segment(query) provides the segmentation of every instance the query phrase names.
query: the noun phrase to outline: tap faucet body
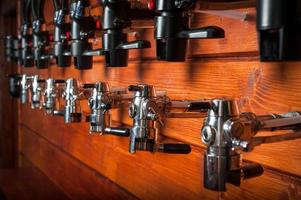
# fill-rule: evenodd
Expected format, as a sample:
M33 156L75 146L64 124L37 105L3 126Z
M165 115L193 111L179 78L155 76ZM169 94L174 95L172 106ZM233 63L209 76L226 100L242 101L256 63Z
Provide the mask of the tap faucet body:
M115 108L125 99L121 95L125 93L124 90L111 91L110 87L109 87L108 83L102 82L96 82L92 88L92 94L88 100L90 109L91 109L91 113L89 117L90 127L90 133L105 134L111 134L119 136L129 136L129 129L125 128L115 128L111 127L110 109Z
M190 146L186 144L167 144L157 143L158 127L158 122L162 127L163 125L162 117L165 115L166 96L158 96L156 92L154 87L150 85L141 84L136 86L129 86L129 91L135 91L133 99L129 108L129 115L133 120L133 125L130 131L130 139L129 152L134 154L137 150L141 150L153 152L157 151L167 153L187 154L191 152Z
M41 78L37 75L34 75L32 78L30 89L31 89L31 105L32 109L37 108L41 108L42 106L42 88L41 84L44 84L45 80L39 79Z
M66 0L61 0L61 1L60 5L58 0L54 0L55 13L54 14L54 26L55 24L54 33L54 38L53 53L56 60L57 65L61 67L67 67L71 65L71 60L70 43L69 45L70 38L71 24L67 22L66 23L67 9L67 4Z
M51 78L50 78L46 80L44 95L44 102L43 107L44 105L47 114L54 115L63 115L63 111L60 111L59 104L59 98L61 95L61 88L58 88L63 84L66 82L63 80L58 80Z
M81 96L82 95L77 82L76 80L71 78L72 79L67 79L65 84L65 88L63 92L63 96L65 100L64 119L65 123L80 122L81 122L82 116L80 104L80 100Z
M221 27L211 26L194 29L189 29L189 16L187 13L195 7L197 0L155 0L154 3L155 4L154 9L159 15L155 17L154 21L155 25L154 36L156 40L156 52L158 60L173 61L185 61L187 46L189 39L197 39L220 38L224 38L224 31Z
M301 134L296 132L286 135L280 135L264 137L254 137L260 131L291 130L295 131L300 130L301 124L301 116L299 112L293 112L285 114L277 114L259 116L252 113L240 113L236 100L230 99L213 99L208 106L208 114L204 121L201 133L202 142L208 146L204 156L204 186L209 189L217 191L226 191L226 183L230 183L239 186L242 178L246 179L259 176L264 172L263 167L259 164L254 163L245 165L241 164L241 151L252 151L255 146L265 143L276 142L292 139L300 138Z

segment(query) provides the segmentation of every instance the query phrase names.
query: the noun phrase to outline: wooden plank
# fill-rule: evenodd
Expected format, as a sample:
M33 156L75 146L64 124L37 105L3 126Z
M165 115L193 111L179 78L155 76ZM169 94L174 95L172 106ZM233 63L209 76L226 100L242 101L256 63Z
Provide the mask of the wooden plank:
M50 200L54 200L52 199L61 200L66 200L71 199L67 196L52 183L38 168L34 167L28 167L26 168L18 168L0 169L0 187L3 192L5 199L14 200L20 200L18 199L27 200L39 199Z
M77 78L83 82L92 82L98 80L107 81L112 85L126 87L131 84L135 84L141 82L155 85L160 90L166 90L171 99L198 99L224 97L240 98L249 100L249 104L243 107L243 111L251 111L260 114L289 112L295 110L301 110L301 104L299 100L301 96L297 91L300 87L301 73L298 67L299 63L288 63L285 67L274 64L265 64L254 61L216 61L212 62L200 61L196 61L189 65L186 63L170 63L150 62L140 65L140 63L132 64L128 68L109 69L105 69L99 65L95 65L94 69L89 71L79 71L72 69L65 70L63 74L61 69L53 67L48 70L37 71L46 77L54 77L58 78L71 77ZM291 161L287 154L286 149L294 149L289 152L293 157L300 158L300 154L297 147L301 144L299 140L277 144L263 145L259 147L260 151L255 151L247 155L246 158L256 161L261 162L266 165L280 170L293 173L297 175L301 175L300 163L297 159L287 167L286 163ZM199 133L202 125L202 119L167 119L162 135L199 146L203 146L201 142ZM114 120L119 120L119 116L122 116L122 122L130 125L131 121L127 115L127 110L126 108L112 115ZM283 150L275 155L274 151L275 146L282 147ZM87 103L83 102L83 110L88 113ZM33 111L25 110L23 119ZM31 127L28 121L22 121L26 124ZM52 119L49 118L47 123L52 123ZM82 130L87 133L87 128Z
M61 123L61 118L54 119L56 125L40 122L40 132L35 132L22 125L22 138L23 144L22 151L55 182L63 187L70 195L75 193L81 197L88 194L79 194L76 188L79 181L74 179L79 178L88 177L89 181L81 181L81 187L86 184L89 189L92 185L91 192L102 186L102 183L92 183L93 179L83 171L75 172L74 165L65 161L71 158L67 155L60 159L62 152L67 152L111 180L132 193L141 199L164 199L168 198L177 199L217 199L221 197L224 199L275 199L279 198L288 199L287 197L297 197L300 186L298 180L293 178L276 175L267 170L263 176L257 178L244 181L240 188L228 184L228 192L224 193L218 193L204 189L202 185L203 181L202 171L203 167L203 151L195 147L190 155L180 155L154 154L147 152L139 152L134 155L128 154L128 142L127 138L120 138L112 136L102 136L92 135L88 136L82 129L87 127L86 124L74 124L67 126ZM63 135L61 141L56 141L57 135ZM55 181L64 174L64 180ZM98 197L93 191L94 198ZM44 131L51 128L51 132ZM72 175L71 179L69 176L69 171ZM55 147L56 144L61 146ZM68 189L65 188L69 185Z
M129 193L125 191L109 180L105 178L99 173L88 167L56 146L51 144L46 140L33 133L29 130L23 127L21 128L22 146L21 151L56 184L72 199L135 199L135 197Z

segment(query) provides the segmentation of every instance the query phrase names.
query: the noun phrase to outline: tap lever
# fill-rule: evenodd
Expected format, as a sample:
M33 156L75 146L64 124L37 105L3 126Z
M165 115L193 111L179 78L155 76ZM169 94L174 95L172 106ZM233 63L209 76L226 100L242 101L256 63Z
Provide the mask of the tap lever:
M198 111L202 112L207 111L207 110L212 108L212 106L213 106L211 101L201 101L199 102L193 102L188 105L188 107L187 111Z
M158 152L168 153L175 154L189 154L191 152L191 148L190 145L186 144L177 144L168 143L164 144L159 144L158 147Z
M105 128L105 133L114 135L119 136L128 137L130 134L130 130L127 128Z
M136 40L138 41L134 41L120 44L117 48L118 49L135 49L150 48L151 46L150 42L145 40Z
M63 84L67 81L61 79L57 79L53 81L57 84Z
M223 38L225 35L225 33L223 29L219 27L215 26L207 26L209 27L204 27L196 29L186 30L183 31L178 34L179 39L180 38L191 39L201 39L218 38Z
M261 164L255 163L251 163L253 164L247 164L242 166L241 171L242 169L242 177L245 179L253 178L254 177L261 176L263 174L264 170L264 169Z

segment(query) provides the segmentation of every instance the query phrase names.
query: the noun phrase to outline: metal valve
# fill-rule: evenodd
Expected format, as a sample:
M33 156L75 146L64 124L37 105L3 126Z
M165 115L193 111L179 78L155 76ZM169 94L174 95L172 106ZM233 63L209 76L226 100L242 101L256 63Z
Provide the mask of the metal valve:
M76 69L91 69L93 62L93 56L99 56L103 54L101 49L92 49L92 43L88 40L94 37L96 27L95 26L95 22L93 18L88 11L90 5L88 0L77 0L71 2L70 9L70 15L72 20L71 27L71 54L74 58L74 64Z
M77 80L71 78L66 80L65 87L63 93L63 97L65 101L64 118L65 123L81 122L82 116L80 104L81 92L78 85Z
M31 0L32 10L33 20L32 24L33 36L33 52L35 64L37 68L46 68L49 66L51 57L49 50L49 35L48 31L44 30L43 25L45 23L44 14L44 8L45 0Z
M71 53L69 41L70 41L71 24L66 22L67 8L67 0L54 0L53 2L55 10L54 17L54 23L55 27L54 32L54 38L53 53L56 59L56 62L58 66L63 67L67 67L71 65Z
M11 74L9 77L9 94L14 98L18 98L22 95L20 94L21 92L21 82L22 76L18 74Z
M130 144L129 149L130 153L134 153L138 150L148 151L153 152L157 151L166 153L170 153L185 154L190 153L191 149L189 145L185 144L157 144L157 133L158 131L156 125L158 122L162 127L164 124L162 118L164 114L164 102L165 98L157 96L154 86L141 84L142 85L137 85L129 86L129 91L134 91L134 97L129 108L129 115L133 120L133 125L130 132Z
M128 65L128 50L133 49L137 49L150 48L150 42L145 40L127 41L127 34L123 32L124 29L130 27L131 23L130 17L130 1L126 0L102 0L101 3L103 8L102 25L103 32L102 39L102 43L103 53L105 57L105 65L108 67L122 67Z
M108 83L102 82L98 82L93 85L92 90L92 94L88 100L89 106L91 110L91 114L89 115L88 120L90 124L90 133L107 134L111 134L119 136L129 136L129 128L115 128L111 127L110 110L115 107L118 102L122 101L122 97L120 96L124 90L118 91L111 91Z
M29 76L25 74L23 74L21 78L21 102L22 104L26 104L28 96L27 90L30 88L30 84L29 81L33 79L33 76Z
M65 114L60 110L59 105L59 98L61 95L61 90L60 86L63 84L65 84L65 81L63 80L58 80L51 78L50 78L46 80L44 95L44 103L43 105L46 111L46 114L55 115L61 115Z
M30 84L31 94L31 107L32 109L39 108L39 109L42 108L42 88L41 83L45 83L45 80L40 79L39 76L40 75L35 75L32 77L31 86Z
M189 39L199 39L220 38L224 38L224 31L222 28L215 26L211 26L194 29L189 29L189 16L187 15L187 11L192 10L196 4L196 0L155 0L152 7L159 15L155 17L155 29L154 36L156 40L157 58L158 60L173 61L185 61L187 45Z
M255 146L265 143L276 142L292 139L301 138L301 134L294 132L290 134L270 136L266 137L254 137L258 132L263 130L267 131L284 130L291 130L295 131L301 129L301 116L299 112L293 112L285 114L275 115L277 114L258 116L253 113L240 113L236 100L230 99L214 99L203 104L198 108L204 108L204 105L207 105L208 113L204 121L201 133L201 138L204 144L207 145L207 150L204 157L204 186L209 189L217 191L226 191L226 183L230 183L239 186L242 178L244 179L259 176L263 173L263 167L258 164L253 164L241 165L241 151L252 151ZM194 109L198 109L195 104Z
M33 40L32 35L30 32L30 14L31 4L31 0L23 0L22 3L22 24L20 32L21 38L21 47L20 51L21 64L25 67L33 67L34 63L34 59L32 50L32 46Z

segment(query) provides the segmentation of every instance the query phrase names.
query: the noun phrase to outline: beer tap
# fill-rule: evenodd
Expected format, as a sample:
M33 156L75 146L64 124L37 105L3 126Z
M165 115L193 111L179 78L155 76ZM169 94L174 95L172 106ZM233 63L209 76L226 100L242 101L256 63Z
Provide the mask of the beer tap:
M17 37L13 35L8 35L4 37L5 47L5 56L6 62L14 62L18 61L19 54L19 50L18 45L19 47L19 41L18 37Z
M34 58L35 64L38 69L46 68L49 66L51 57L49 50L49 34L45 27L44 10L44 8L45 0L31 0L32 11L33 17L33 21L32 25L33 31L33 46Z
M58 115L62 116L64 115L64 111L60 110L60 106L59 97L61 97L62 93L62 87L65 83L65 81L63 80L48 78L46 81L45 85L44 96L44 101L43 105L46 111L46 114L53 115Z
M95 22L92 16L90 16L89 9L89 0L72 0L70 8L70 15L72 20L71 29L71 54L74 58L74 64L76 69L91 69L93 62L93 56L99 56L103 54L102 49L92 49L92 43L88 40L94 37L96 27Z
M53 0L53 4L55 9L54 18L54 23L55 27L54 32L54 48L53 53L56 60L56 64L61 67L67 67L71 65L71 56L69 40L70 41L71 24L67 22L67 12L68 14L67 5L67 0Z
M102 35L102 43L103 53L105 57L105 67L120 67L128 65L128 50L133 49L137 49L150 48L150 42L145 40L127 41L127 34L123 30L131 26L131 21L129 16L130 10L130 2L127 0L101 0L101 4L103 8L102 23L103 34Z
M255 146L266 143L277 142L301 138L301 135L299 131L301 127L301 114L298 112L292 112L284 114L258 115L249 112L245 113L240 113L236 100L232 99L213 99L196 104L192 103L192 110L196 110L200 108L208 110L207 116L204 121L201 131L201 137L202 141L207 147L204 157L204 186L209 189L217 191L226 191L226 183L230 183L239 186L242 179L246 179L259 176L264 172L263 167L259 164L255 163L243 165L241 162L242 158L241 151L251 152ZM269 136L256 136L257 133L261 131L275 131L278 130L291 130L292 132L286 134Z
M190 153L191 150L190 145L186 144L172 143L157 143L158 131L157 124L164 125L163 118L168 117L175 116L169 113L172 103L167 99L166 95L158 95L154 87L150 85L141 84L139 85L133 85L128 87L129 91L134 91L134 97L130 105L129 110L129 115L133 120L133 125L130 131L130 139L129 152L134 153L140 150L144 151L169 153L184 154ZM175 117L180 117L179 112ZM189 117L184 115L183 115L183 117ZM178 104L175 101L174 104Z
M88 99L89 106L91 110L91 114L87 117L90 124L90 133L95 133L103 135L106 134L110 134L120 136L129 136L129 128L119 128L111 127L110 110L118 107L121 103L125 101L129 101L132 97L132 95L126 94L126 90L122 88L118 89L110 88L108 83L104 82L98 82L93 84L91 96Z
M211 26L194 29L189 29L189 17L188 12L194 9L196 4L197 0L150 0L149 4L149 8L156 11L159 15L155 17L155 27L154 36L156 40L156 52L158 60L173 61L185 61L187 45L189 39L201 39L220 38L224 38L224 31L222 28L215 26Z
M301 60L301 37L300 39L301 31L301 2L298 0L292 0L288 1L284 0L257 0L257 28L258 36L260 61L273 61L296 61Z
M9 95L10 93L11 97L16 98L20 98L21 90L21 82L22 76L19 74L12 74L10 75L9 76Z
M41 80L39 75L35 75L32 77L31 86L30 84L31 94L31 108L33 109L38 108L38 109L42 108L42 103L43 99L42 94L42 89L43 89L41 85L45 83L45 80L42 79Z
M26 104L27 102L28 94L27 92L30 87L30 83L29 80L30 82L33 78L33 76L30 76L26 74L23 74L21 78L21 83L20 81L21 87L21 102L22 104Z
M22 0L22 23L20 32L21 40L21 47L20 51L21 63L24 67L33 67L34 63L34 58L33 54L32 47L33 40L32 35L30 32L30 14L31 4L31 0Z
M64 118L65 123L81 122L82 118L82 114L81 110L80 101L84 96L83 91L80 87L76 79L71 78L66 80L65 87L62 95L65 101Z

